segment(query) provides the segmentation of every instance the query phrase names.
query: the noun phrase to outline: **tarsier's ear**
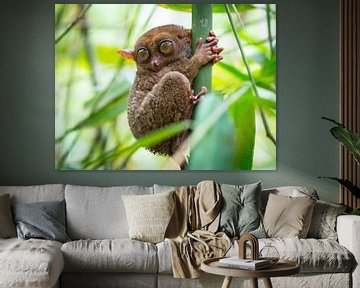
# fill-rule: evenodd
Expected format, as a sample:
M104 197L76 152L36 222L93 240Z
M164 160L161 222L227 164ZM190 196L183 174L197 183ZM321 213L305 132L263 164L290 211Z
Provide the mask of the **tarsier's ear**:
M124 58L125 59L134 60L134 51L131 49L121 49L123 50L118 50L117 53L118 54Z

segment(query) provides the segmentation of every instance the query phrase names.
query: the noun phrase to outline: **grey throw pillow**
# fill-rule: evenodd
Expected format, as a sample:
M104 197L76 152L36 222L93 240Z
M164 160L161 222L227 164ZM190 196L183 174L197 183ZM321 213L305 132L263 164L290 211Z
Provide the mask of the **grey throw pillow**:
M10 197L8 193L4 195L0 196L0 238L11 238L16 237L16 231L12 216L11 211Z
M239 237L244 234L252 234L258 238L266 238L266 234L262 224L260 213L260 206L261 182L240 186L222 184L221 189L223 198L220 219L219 231L225 232L230 237Z
M348 208L345 206L318 200L315 205L313 212L312 217L310 228L308 234L308 238L323 239L328 239L337 240L336 224L336 220L339 215L345 212L345 210Z
M13 206L13 213L19 239L20 238L25 239L36 238L59 241L64 243L70 240L65 231L65 201L49 201L47 202L37 202L26 204L17 204Z

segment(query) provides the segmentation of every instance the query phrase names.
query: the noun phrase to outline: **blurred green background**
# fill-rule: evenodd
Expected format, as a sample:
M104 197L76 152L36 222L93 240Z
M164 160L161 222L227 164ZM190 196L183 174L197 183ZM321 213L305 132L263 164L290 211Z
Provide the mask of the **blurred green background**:
M150 4L55 4L55 107L56 169L63 170L141 170L180 169L170 158L151 154L142 145L153 144L167 134L185 128L180 125L159 132L145 139L135 140L127 124L127 99L136 71L135 63L121 59L115 52L122 48L131 48L139 36L152 27L171 23L191 28L191 5L181 4L154 5ZM232 28L224 6L216 3L213 7L213 28L220 40L218 45L225 48L223 54L224 60L213 67L213 94L207 95L199 104L192 127L194 131L190 144L190 163L187 169L198 170L276 170L276 144L266 135L271 135L276 140L276 6L272 4L268 5L240 4L228 5L234 24ZM238 36L240 43L235 40L234 31ZM239 44L245 53L241 55ZM244 61L248 62L248 67L244 66Z

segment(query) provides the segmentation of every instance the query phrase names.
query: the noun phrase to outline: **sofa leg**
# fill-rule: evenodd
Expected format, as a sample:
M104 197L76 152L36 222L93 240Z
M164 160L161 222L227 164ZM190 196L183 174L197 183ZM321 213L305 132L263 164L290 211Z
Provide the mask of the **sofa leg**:
M258 288L258 279L256 278L251 278L252 286L254 288Z

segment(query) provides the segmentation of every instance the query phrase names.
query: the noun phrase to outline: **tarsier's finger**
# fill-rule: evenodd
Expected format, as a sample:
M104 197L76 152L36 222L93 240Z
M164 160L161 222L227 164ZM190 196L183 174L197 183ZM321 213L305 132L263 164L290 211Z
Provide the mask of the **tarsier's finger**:
M217 54L220 54L224 49L224 48L216 46L213 46L212 49L213 52Z
M224 59L222 58L224 57L217 55L218 56L214 59L213 59L212 63L214 64Z
M217 38L213 36L210 36L206 38L206 42L210 42L215 40Z
M204 44L201 45L206 48L206 47L210 47L215 46L218 42L218 40L216 39L210 42L208 42Z
M210 31L209 34L211 36L215 36L215 35L214 31Z

